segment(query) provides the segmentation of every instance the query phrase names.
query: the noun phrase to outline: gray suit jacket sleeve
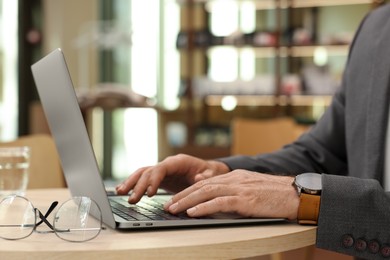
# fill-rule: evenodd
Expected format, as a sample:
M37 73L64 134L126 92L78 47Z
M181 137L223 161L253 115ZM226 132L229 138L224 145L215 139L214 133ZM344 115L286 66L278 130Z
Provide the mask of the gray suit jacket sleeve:
M254 171L293 175L305 172L316 172L323 173L323 189L317 235L317 247L369 259L383 259L383 255L390 254L390 196L382 188L380 184L383 178L386 130L389 114L390 76L390 5L375 10L366 17L359 28L351 48L341 87L334 97L331 105L315 126L295 142L274 153L255 156L238 156L220 159L232 169L246 169Z

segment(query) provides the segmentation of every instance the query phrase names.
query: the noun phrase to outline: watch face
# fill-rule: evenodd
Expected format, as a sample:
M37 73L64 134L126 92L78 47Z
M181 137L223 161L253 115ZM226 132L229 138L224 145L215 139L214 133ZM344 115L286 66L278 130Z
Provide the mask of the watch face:
M322 190L322 187L321 174L315 173L304 173L297 176L296 177L295 183L298 187L302 189L307 193L312 193L310 194L316 193Z

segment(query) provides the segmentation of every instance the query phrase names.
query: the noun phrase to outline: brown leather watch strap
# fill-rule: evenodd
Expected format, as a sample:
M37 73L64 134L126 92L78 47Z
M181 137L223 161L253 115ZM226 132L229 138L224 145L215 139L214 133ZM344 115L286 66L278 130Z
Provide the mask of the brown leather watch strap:
M313 225L317 225L320 207L320 200L321 196L319 195L313 195L304 193L300 193L300 202L298 210L298 215L297 219L299 224Z

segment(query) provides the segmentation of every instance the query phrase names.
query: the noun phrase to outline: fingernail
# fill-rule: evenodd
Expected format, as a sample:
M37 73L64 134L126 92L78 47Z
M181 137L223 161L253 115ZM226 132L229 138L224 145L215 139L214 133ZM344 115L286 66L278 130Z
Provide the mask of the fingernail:
M121 190L123 188L123 184L119 184L116 186L116 190Z
M167 210L168 210L170 206L171 206L173 202L172 199L168 201L164 204L164 208Z
M152 188L150 185L147 189L147 195L150 196L151 196L152 192Z
M132 192L129 198L129 201L131 201L135 199L136 195L134 192Z
M196 207L193 207L191 208L186 211L189 216L190 214L190 216L194 214L196 211Z
M178 207L178 203L175 203L170 206L169 207L169 211L171 212L175 212L176 211Z

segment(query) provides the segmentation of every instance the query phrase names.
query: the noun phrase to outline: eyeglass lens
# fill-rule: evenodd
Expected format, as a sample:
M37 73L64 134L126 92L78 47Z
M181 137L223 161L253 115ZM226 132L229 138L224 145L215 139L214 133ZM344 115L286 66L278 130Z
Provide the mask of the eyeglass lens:
M92 199L85 197L75 197L62 204L56 213L54 219L54 223L51 227L56 235L62 239L73 242L82 242L90 240L94 238L100 233L102 226L102 215L99 207ZM4 198L0 203L0 237L6 239L12 240L25 238L32 234L37 225L37 218L45 218L45 223L49 224L46 219L47 216L43 216L26 198L18 196L10 196Z
M87 197L74 197L61 205L55 216L54 223L54 228L56 235L65 240L76 242L80 242L90 240L96 237L100 233L102 224L102 218L100 209L94 201Z
M26 199L22 197L16 196L8 196L3 199L0 204L0 237L3 238L12 240L24 238L29 236L33 231L35 227L36 219L36 212L32 204Z

